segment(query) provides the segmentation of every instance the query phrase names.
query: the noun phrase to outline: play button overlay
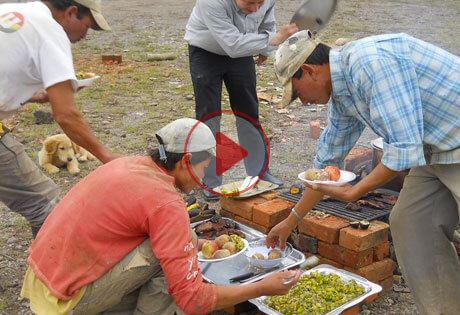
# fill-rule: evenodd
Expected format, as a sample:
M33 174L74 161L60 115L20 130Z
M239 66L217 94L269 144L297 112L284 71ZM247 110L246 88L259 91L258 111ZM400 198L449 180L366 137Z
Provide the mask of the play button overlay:
M237 144L231 139L226 136L221 132L216 132L216 175L220 176L239 162L248 156L248 152L243 148Z
M206 169L204 178L197 178L197 177L187 162L188 171L195 182L204 190L213 194L223 196L235 196L250 190L255 187L268 169L269 161L269 146L268 139L259 123L249 116L241 112L229 110L224 110L209 114L204 117L193 127L188 136L184 149L185 154L187 151L187 143L193 133L196 126L200 123L206 124L213 132L216 138L216 155ZM244 188L237 183L248 176L258 181L250 181L250 186ZM213 188L221 186L226 185L224 188L225 193L214 191Z

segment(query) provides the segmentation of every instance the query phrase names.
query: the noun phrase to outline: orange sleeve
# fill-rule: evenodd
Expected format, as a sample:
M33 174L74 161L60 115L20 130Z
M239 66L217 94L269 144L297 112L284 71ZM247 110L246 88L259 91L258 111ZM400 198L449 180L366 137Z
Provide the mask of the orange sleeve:
M203 282L202 276L197 261L197 250L195 241L193 240L190 222L184 202L181 200L176 200L156 210L154 214L148 218L148 228L153 251L155 255L159 260L164 274L169 285L168 289L169 293L174 299L177 305L187 314L204 314L210 312L215 309L217 301L217 289L215 285Z

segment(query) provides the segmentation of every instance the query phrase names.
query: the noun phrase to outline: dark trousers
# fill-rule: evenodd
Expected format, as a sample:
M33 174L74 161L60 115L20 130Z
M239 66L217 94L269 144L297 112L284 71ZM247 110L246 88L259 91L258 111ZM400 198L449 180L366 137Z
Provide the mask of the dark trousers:
M230 98L231 109L247 115L259 124L259 107L256 86L256 74L254 61L252 57L232 58L215 54L194 46L189 45L189 51L190 71L194 89L196 109L196 119L200 120L207 115L221 110L222 83L224 82ZM248 175L260 175L264 170L267 157L267 146L260 130L246 119L241 116L236 115L236 123L239 145L248 151L248 156L243 160ZM216 175L216 162L215 157L205 171L204 184L212 188L222 184L222 177ZM220 115L216 115L211 119L204 121L215 134L220 131Z

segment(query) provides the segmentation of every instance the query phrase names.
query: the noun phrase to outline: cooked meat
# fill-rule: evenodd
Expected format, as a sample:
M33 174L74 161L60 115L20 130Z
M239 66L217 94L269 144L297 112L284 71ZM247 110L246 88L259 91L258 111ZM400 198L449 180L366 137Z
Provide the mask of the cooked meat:
M218 223L213 223L213 229L217 231L224 230L222 229L230 228L230 225L225 220L221 219L216 222Z
M208 221L200 224L195 227L195 231L200 238L213 239L221 235L226 234L230 235L233 234L237 235L243 238L245 238L246 235L242 232L233 228L234 226L233 222L229 222L223 219L218 219L215 224Z
M385 194L383 193L382 192L378 190L373 190L375 191L371 191L367 193L366 197L369 196L376 197L380 197Z
M374 208L379 209L384 209L384 204L378 201L372 202L373 201L363 200L359 200L358 199L357 204L361 206L365 206Z
M245 238L246 237L245 233L242 232L242 231L234 229L229 229L228 231L228 235L232 235L233 234L238 236L242 238Z
M213 223L209 222L205 222L200 224L195 228L195 232L198 234L205 232L213 231L214 230L213 225Z
M377 201L385 203L390 205L394 205L396 203L397 199L397 197L393 195L383 195L380 197L375 197L374 199Z
M214 235L214 231L212 229L211 231L207 231L200 234L199 237L204 239L213 240L215 239Z
M344 207L347 209L354 211L360 211L361 209L362 208L358 205L354 203L351 202L349 203Z

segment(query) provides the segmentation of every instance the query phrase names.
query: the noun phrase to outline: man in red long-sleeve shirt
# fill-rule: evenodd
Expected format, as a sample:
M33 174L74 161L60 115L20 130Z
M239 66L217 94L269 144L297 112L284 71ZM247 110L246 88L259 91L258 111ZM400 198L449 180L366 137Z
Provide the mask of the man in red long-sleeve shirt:
M215 151L216 142L210 128L194 119L185 118L174 121L157 132L160 148L151 152L150 156L120 158L98 168L81 181L66 195L47 219L30 249L29 268L26 274L21 295L30 299L30 307L36 314L91 314L107 311L126 311L132 314L171 314L179 312L202 314L263 295L285 294L298 278L299 272L287 272L274 274L257 283L236 287L217 286L203 282L197 262L197 250L186 208L181 195L176 188L188 194L204 176L204 171ZM283 285L284 279L295 276L295 281Z

